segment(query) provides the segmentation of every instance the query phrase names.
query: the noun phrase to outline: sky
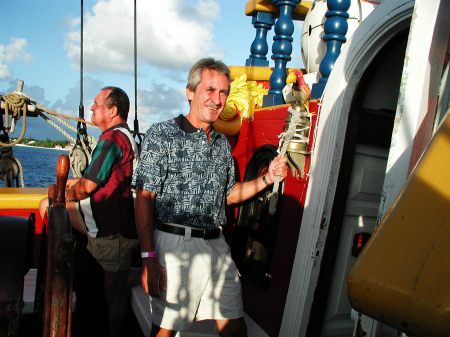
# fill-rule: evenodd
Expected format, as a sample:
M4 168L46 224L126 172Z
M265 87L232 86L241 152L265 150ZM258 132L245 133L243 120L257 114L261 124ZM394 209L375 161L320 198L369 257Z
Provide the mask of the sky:
M3 0L0 41L0 95L15 91L19 80L25 81L23 92L47 109L72 117L79 117L79 102L83 102L85 120L91 120L90 108L95 97L104 86L119 86L127 92L131 103L128 124L133 129L135 114L134 37L134 0L83 0L83 96L80 95L81 81L80 63L81 17L81 1L67 0ZM243 66L250 53L250 47L255 37L255 30L251 23L251 18L245 15L245 0L137 0L137 118L140 132L144 133L151 125L189 112L185 89L188 71L195 62L204 57L212 57L220 59L230 66ZM30 118L26 120L26 138L60 140L68 139L42 118ZM300 46L301 24L296 21L292 58L287 67L303 68ZM88 126L87 133L97 138L101 135L99 128ZM14 133L9 134L13 138L20 136L23 119L21 117ZM273 28L268 36L270 60L273 34ZM74 131L66 129L74 138ZM271 59L269 65L273 67L275 63Z

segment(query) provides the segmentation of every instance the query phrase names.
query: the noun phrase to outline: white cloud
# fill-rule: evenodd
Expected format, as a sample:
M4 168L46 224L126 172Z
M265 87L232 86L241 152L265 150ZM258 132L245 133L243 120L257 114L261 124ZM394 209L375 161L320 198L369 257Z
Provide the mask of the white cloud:
M28 42L23 38L17 38L11 37L11 43L5 46L0 44L0 80L7 80L12 78L13 74L5 63L10 63L18 59L22 59L28 63L32 59L32 55L28 51Z
M166 0L164 1L143 1L137 3L138 57L140 63L160 67L170 68L187 69L199 59L206 56L221 57L213 41L213 21L218 17L220 9L218 3L214 0L199 0L195 3L191 0ZM101 0L93 7L91 12L85 13L83 55L85 69L90 70L107 71L121 73L132 73L134 68L134 9L133 2L126 0ZM68 52L68 58L74 62L74 67L78 67L80 52L80 31L73 31L67 34L64 47Z
M150 89L138 89L138 116L140 132L145 132L152 124L167 120L177 116L180 114L186 114L189 109L184 87L181 89L177 89L169 87L164 84L153 81ZM131 121L134 119L134 114L130 110L129 123L130 127L132 127Z
M12 73L4 63L3 65L0 57L0 80L6 80L12 78Z
M75 29L80 26L80 22L81 20L79 16L78 16L74 18L73 15L74 14L72 14L67 17L61 19L57 21L56 20L56 25L67 29L68 30Z
M28 47L28 42L23 38L17 38L11 37L11 39L12 43L6 46L5 49L5 61L7 62L11 62L15 60L16 59L20 58L24 59L25 62L29 62L32 58L31 54L27 51Z
M60 111L63 113L72 117L79 117L80 93L80 81L77 81L76 84L68 89L68 93L65 97L64 100L60 99L54 103L51 109L56 111ZM83 80L83 98L84 112L85 118L89 119L89 110L92 104L95 97L100 91L103 86L104 86L104 82L97 78L95 79L90 76L85 76Z
M154 123L160 122L182 114L186 114L189 108L185 94L185 86L183 83L178 89L165 84L152 81L149 89L138 88L138 111L139 131L143 133ZM69 91L65 98L57 100L49 109L70 117L79 117L80 86L79 80L74 86L69 88ZM86 120L90 121L91 117L91 113L90 109L96 96L105 85L102 80L85 75L83 88L84 96L84 116ZM133 130L135 116L134 93L133 91L126 90L129 96L130 102L130 108L128 120L128 124ZM92 134L98 138L99 133L97 128L88 127L88 134ZM36 97L41 98L37 94Z
M28 85L24 84L22 89L23 93L29 97L43 106L46 107L50 102L45 99L45 89L39 86L35 85ZM18 82L17 78L13 80L8 81L9 87L6 88L5 93L9 93L14 91L17 90Z

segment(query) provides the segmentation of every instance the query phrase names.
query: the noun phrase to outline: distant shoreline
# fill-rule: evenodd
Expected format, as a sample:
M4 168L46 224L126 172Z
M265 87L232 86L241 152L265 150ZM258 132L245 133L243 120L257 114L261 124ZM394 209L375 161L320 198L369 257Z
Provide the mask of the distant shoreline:
M33 146L22 144L17 144L13 146L25 147L34 148L50 149L53 150L58 150L71 151L65 148L55 148L47 147Z

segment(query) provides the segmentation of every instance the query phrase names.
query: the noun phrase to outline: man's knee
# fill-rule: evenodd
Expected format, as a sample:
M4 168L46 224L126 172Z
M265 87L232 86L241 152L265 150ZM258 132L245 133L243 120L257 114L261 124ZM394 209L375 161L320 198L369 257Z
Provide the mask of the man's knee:
M177 332L178 331L169 330L162 328L154 324L152 324L152 327L150 337L174 337Z
M66 211L67 209L69 215L72 228L74 228L81 233L87 235L86 225L85 225L84 221L81 216L78 206L78 202L67 202L66 205Z
M222 337L246 337L247 335L247 327L244 319L241 317L242 318L227 320L216 320L216 323L219 331L219 335Z
M45 214L46 211L49 205L48 198L45 198L41 200L39 206L39 211L42 219L44 218Z

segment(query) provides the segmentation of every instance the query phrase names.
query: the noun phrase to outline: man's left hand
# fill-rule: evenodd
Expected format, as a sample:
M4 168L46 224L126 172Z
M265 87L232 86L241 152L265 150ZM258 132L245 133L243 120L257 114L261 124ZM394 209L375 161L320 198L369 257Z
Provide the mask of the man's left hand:
M287 174L287 170L288 168L286 164L288 159L284 158L280 158L282 156L278 155L272 161L269 166L268 173L268 179L267 179L269 183L274 183L276 175L277 176L279 176L279 182L281 182L286 178Z

